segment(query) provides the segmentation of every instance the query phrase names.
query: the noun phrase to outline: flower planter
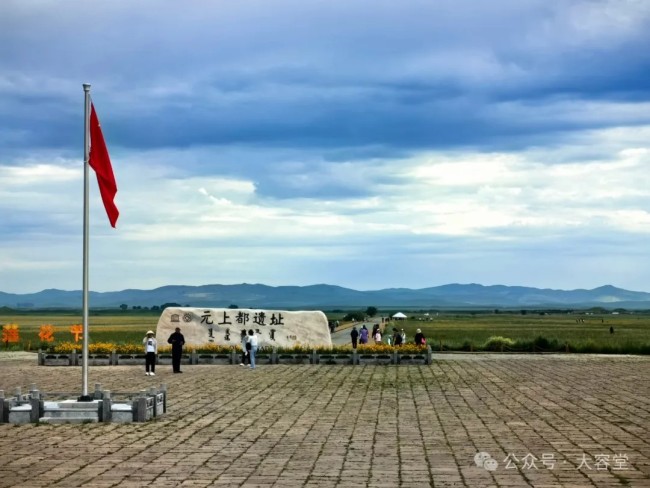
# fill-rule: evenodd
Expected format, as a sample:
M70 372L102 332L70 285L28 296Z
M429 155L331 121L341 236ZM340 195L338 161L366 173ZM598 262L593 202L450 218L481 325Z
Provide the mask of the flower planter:
M106 366L111 364L111 356L108 354L97 354L93 355L88 355L88 365L93 366Z
M119 365L145 365L145 354L119 354L117 359Z
M370 364L374 364L375 362L375 355L371 354L359 354L358 357L358 363L359 365Z
M352 354L319 354L318 359L318 364L337 365L347 365L352 364Z
M46 366L69 366L71 359L69 354L45 354L42 364Z
M296 354L278 354L277 359L279 364L309 364L311 361L311 355L302 353Z
M198 364L209 364L230 365L231 363L231 354L198 354Z
M171 354L158 354L157 359L157 364L160 365L171 365L172 363L172 358Z
M427 364L426 359L426 355L422 354L404 354L402 355L398 355L398 363L404 365L422 365Z
M393 359L392 355L386 354L377 354L375 358L375 364L391 364L393 363Z
M294 363L297 364L310 364L311 362L311 355L307 354L295 354L294 357Z
M378 364L424 365L432 363L431 351L402 353L398 350L378 353L362 352L357 351L348 353L321 351L310 353L305 352L293 353L280 353L275 350L271 352L267 351L256 354L256 362L260 364L322 364L329 365ZM236 351L212 353L200 353L194 352L182 355L180 363L186 365L195 364L205 364L224 365L239 364L241 354ZM136 365L143 366L145 362L145 354L88 354L89 366L118 365ZM63 354L39 352L39 365L57 366L80 365L82 360L80 352ZM157 354L157 364L164 365L172 365L172 355L168 353Z
M309 363L309 355L305 354L278 354L277 358L278 364L298 364Z
M382 364L392 364L393 362L392 355L388 354L360 354L358 357L359 363L357 363L361 365L366 364L375 364L373 365Z
M157 364L162 365L172 365L172 354L158 354L157 359ZM183 354L181 357L181 364L187 365L191 364L191 355L187 354ZM142 357L142 363L136 363L139 364L144 364L144 355L136 357ZM122 363L120 355L119 364L132 364L130 363Z
M256 364L270 364L271 362L271 354L265 354L256 354L255 358Z

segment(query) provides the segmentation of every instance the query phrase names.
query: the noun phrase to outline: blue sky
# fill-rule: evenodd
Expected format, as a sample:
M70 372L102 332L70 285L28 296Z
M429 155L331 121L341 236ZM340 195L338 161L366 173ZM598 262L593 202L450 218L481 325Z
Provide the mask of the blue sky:
M0 5L0 291L24 293L50 288L81 289L83 154L83 82L89 83L117 178L118 229L109 226L94 178L91 184L90 289L100 291L155 287L169 284L260 283L271 285L333 284L364 290L394 287L420 288L450 283L504 284L566 289L611 285L650 292L650 48L650 2L643 0L384 1L380 0L99 1L4 0Z

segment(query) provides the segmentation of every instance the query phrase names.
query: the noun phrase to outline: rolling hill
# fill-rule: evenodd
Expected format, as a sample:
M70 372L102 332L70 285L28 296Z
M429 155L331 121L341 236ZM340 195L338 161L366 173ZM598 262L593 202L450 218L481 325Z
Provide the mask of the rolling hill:
M149 290L131 289L108 292L89 292L90 308L116 308L121 305L149 307L169 303L176 303L196 307L226 307L233 304L241 308L327 309L375 306L380 307L435 308L585 308L593 307L636 309L650 309L650 293L625 290L608 285L592 289L560 290L516 286L468 284L451 284L419 289L395 288L367 291L360 291L333 285L321 284L306 286L272 286L245 283L233 285L221 285L217 284L194 286L171 285ZM15 294L0 292L0 307L33 309L38 308L82 308L82 292L47 289L36 293L26 294Z

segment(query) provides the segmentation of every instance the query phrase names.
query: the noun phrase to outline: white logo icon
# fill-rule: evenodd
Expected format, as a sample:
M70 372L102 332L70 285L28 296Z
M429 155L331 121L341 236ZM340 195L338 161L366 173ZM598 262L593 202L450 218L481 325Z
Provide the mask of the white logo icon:
M498 462L490 456L490 454L486 452L478 452L474 457L474 461L477 467L482 467L489 471L493 471L497 469L498 465Z

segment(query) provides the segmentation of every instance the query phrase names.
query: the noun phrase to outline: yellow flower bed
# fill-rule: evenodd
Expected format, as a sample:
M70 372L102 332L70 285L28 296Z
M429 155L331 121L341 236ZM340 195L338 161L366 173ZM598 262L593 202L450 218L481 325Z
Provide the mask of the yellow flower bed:
M143 346L136 344L117 344L105 342L99 342L88 344L88 354L109 354L115 351L119 354L144 354ZM81 342L62 342L53 347L53 352L61 354L68 354L74 351L81 353L83 347Z
M63 342L56 344L53 349L53 352L62 354L71 353L74 351L80 352L82 348L81 343L67 342Z
M142 344L130 344L103 342L96 342L89 344L88 349L89 354L109 354L114 351L118 354L144 354L144 349ZM211 344L197 348L189 346L184 348L184 353L191 353L196 349L197 352L209 354L220 354L229 353L234 349L241 349L237 347ZM74 351L81 354L82 348L82 342L60 342L53 347L53 352L60 354L68 354ZM171 353L171 345L158 346L158 354L167 354Z

